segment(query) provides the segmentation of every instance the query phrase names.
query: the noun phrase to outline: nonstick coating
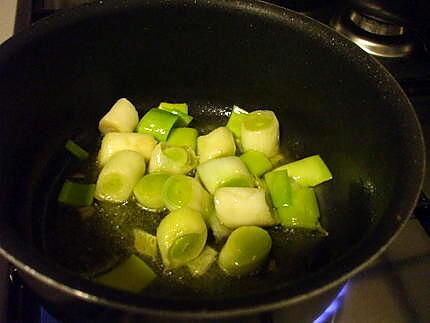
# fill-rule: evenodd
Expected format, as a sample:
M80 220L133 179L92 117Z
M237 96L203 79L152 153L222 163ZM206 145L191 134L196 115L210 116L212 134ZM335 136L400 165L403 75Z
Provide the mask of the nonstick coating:
M0 107L2 114L0 131L1 177L1 210L0 233L1 253L17 266L39 286L39 294L44 287L57 293L138 312L198 316L228 315L250 313L291 305L339 285L383 251L408 218L414 206L421 187L424 167L423 138L415 115L406 97L392 77L377 63L357 47L318 22L281 8L256 1L131 1L102 1L63 13L41 21L0 47ZM293 159L319 153L333 172L334 180L317 188L322 224L330 234L321 246L318 267L294 280L282 272L247 285L247 290L239 295L227 292L221 297L190 297L147 295L139 297L101 287L73 275L44 255L40 247L40 227L43 203L40 192L49 188L49 182L44 186L46 174L54 176L61 164L52 165L66 139L81 134L91 136L99 119L110 105L119 97L127 97L143 111L162 100L189 102L195 117L226 119L226 106L238 105L247 109L267 108L275 111L281 123L281 139Z

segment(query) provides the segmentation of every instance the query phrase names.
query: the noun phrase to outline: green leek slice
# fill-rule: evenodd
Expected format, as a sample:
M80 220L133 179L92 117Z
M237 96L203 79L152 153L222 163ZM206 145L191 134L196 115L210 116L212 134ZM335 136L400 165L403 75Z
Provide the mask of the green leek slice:
M171 175L164 173L153 173L144 176L141 178L133 189L134 195L138 203L144 208L151 211L162 211L165 209L165 205L162 194L164 186L167 180Z
M201 252L206 244L207 234L207 230L206 225L200 213L189 208L184 207L173 211L163 218L157 229L157 240L163 263L167 268L176 268L184 265L188 262L196 258Z
M279 171L274 171L267 173L264 177L267 186L269 190L273 206L277 208L279 207L291 205L292 201L291 185L290 180L288 176L288 172L285 170L277 170Z
M68 205L80 207L78 206L89 206L93 203L93 199L96 185L92 184L82 184L73 182L66 180L59 194L58 199L59 202Z
M272 165L269 159L263 153L256 151L250 150L240 156L241 159L245 164L252 174L258 177L262 176L265 173L272 169Z
M244 116L249 113L247 111L236 106L233 106L233 108L230 116L226 126L234 135L237 139L240 139L241 135L241 126Z
M134 246L136 250L138 253L143 255L148 256L155 260L157 258L158 252L157 240L156 236L153 235L143 230L135 228L133 231L134 239Z
M159 141L166 141L171 130L175 124L179 116L160 109L153 108L148 111L142 118L139 122L137 129L137 133L145 133L151 135Z
M233 231L228 238L219 255L218 262L221 269L229 275L236 276L242 276L254 273L260 268L267 259L271 249L272 243L270 235L264 230L256 226L243 226Z
M94 281L106 286L134 293L138 293L150 284L156 277L156 275L152 269L142 260L135 255L131 255L129 258L108 272L94 278Z
M77 144L72 140L71 141L70 139L66 141L65 147L69 152L80 160L84 160L88 158L89 157L89 153Z
M186 146L190 148L191 150L196 151L198 132L196 129L192 128L183 127L181 128L176 128L172 129L167 141L169 144L179 146Z
M332 179L332 175L326 164L324 162L319 155L314 155L284 165L277 168L274 170L282 170L286 169L288 171L288 175L294 179L297 183L304 186L308 186L312 187Z

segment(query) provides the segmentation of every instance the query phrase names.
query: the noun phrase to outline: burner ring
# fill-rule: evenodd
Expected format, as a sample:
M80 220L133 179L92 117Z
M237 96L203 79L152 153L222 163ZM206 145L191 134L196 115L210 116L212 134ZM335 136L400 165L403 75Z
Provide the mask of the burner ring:
M342 34L351 40L368 53L376 56L383 57L396 58L410 56L415 49L416 43L408 34L406 30L402 26L388 25L375 20L371 23L369 23L370 19L364 19L358 18L358 16L365 17L359 14L355 14L353 11L348 14L341 14L335 17L330 21L330 25L338 32ZM381 30L380 25L386 25ZM397 35L387 34L388 33L397 33ZM386 34L381 34L383 30ZM356 24L358 20L360 24ZM370 29L370 31L365 29Z
M370 33L383 36L399 36L405 34L405 28L404 26L392 24L381 22L375 19L365 16L354 10L350 12L349 18L355 25L364 30Z

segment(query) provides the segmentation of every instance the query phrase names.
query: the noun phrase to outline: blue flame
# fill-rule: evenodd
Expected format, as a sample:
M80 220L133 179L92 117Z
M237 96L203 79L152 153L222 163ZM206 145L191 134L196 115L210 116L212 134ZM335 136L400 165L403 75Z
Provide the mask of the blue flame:
M347 282L340 291L332 302L326 309L317 319L312 322L315 323L326 323L332 316L332 315L338 311L343 302L344 297L346 294L349 287L349 282ZM40 322L45 323L58 323L61 321L58 321L54 318L41 306L40 309Z
M339 310L339 309L343 302L343 299L347 292L349 286L349 282L347 282L340 291L332 302L326 309L313 323L323 323L327 322L330 317Z
M40 322L43 323L59 323L61 322L57 320L53 317L45 310L43 306L40 306Z

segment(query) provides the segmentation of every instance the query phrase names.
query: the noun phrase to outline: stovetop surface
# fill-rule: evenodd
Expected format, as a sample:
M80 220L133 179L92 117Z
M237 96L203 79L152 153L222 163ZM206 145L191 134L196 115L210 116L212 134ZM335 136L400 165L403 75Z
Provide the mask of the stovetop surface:
M339 306L333 313L317 320L318 323L329 322L349 323L354 322L430 322L430 278L430 238L416 219L412 219L394 242L381 257L365 270L353 278L344 289ZM403 58L377 58L398 81L410 99L421 123L426 142L430 143L430 55L427 47L423 46L420 51L411 56ZM36 302L29 291L17 281L11 283L9 278L12 268L0 258L0 323L41 322L55 322ZM30 0L2 0L1 9L12 8L9 12L14 13L13 7L18 3L15 20L15 30L20 30L22 25L52 12L59 6L84 1ZM300 10L328 24L334 8L343 1L286 1L278 0L273 2L292 5L293 9ZM287 322L281 310L262 317L236 321L251 322ZM430 164L427 168L423 192L430 197ZM0 16L0 29L6 20ZM318 3L318 10L312 10L314 3ZM6 35L9 27L0 30ZM427 149L427 157L430 157L430 149ZM29 12L32 5L35 10ZM7 292L14 289L13 293Z

